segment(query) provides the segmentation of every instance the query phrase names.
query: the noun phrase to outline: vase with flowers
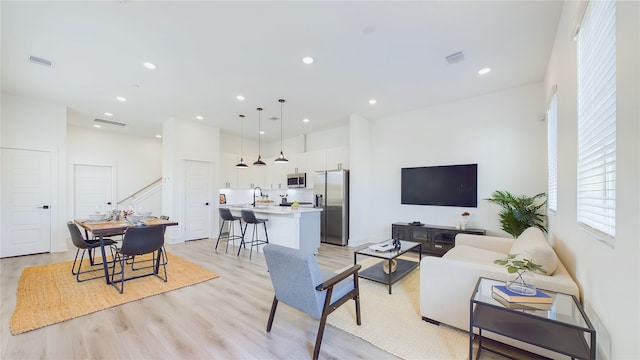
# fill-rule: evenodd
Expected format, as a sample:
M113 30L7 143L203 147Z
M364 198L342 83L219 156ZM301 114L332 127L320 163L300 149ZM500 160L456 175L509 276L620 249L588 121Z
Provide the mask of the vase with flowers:
M495 264L501 265L506 267L508 272L507 279L505 284L508 289L516 293L524 295L531 296L536 294L536 290L534 274L535 272L546 273L542 266L533 262L532 260L524 258L519 258L517 254L509 254L506 258L493 260Z
M462 230L465 230L467 227L468 222L470 214L470 213L466 211L461 214L459 225L458 228Z

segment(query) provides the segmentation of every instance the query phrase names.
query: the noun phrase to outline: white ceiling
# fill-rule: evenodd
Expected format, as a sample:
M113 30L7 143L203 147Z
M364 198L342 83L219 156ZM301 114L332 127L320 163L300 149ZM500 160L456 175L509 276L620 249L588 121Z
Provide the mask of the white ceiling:
M2 31L2 91L60 102L70 107L70 123L92 127L94 117L127 123L123 129L105 125L102 130L118 130L149 136L160 134L163 120L196 121L195 115L204 115L204 122L218 126L226 133L240 134L239 114L246 114L244 137L257 136L258 118L256 107L263 107L262 120L265 141L279 139L280 123L268 118L280 115L279 97L285 99L283 118L284 138L345 124L350 113L373 119L542 80L552 46L562 6L562 1L460 1L382 2L375 1L323 2L296 1L284 2L196 2L176 1L44 2L1 1ZM445 56L462 50L466 59L453 65L446 63ZM31 55L53 61L51 68L29 62ZM159 69L152 71L141 66L145 60L157 64ZM493 69L488 75L480 76L476 72L485 66ZM305 56L315 57L313 65L304 65L301 60ZM235 99L238 93L247 97L243 103ZM128 98L126 103L117 102L118 95ZM368 105L370 98L377 98L377 105ZM104 112L114 113L110 119Z

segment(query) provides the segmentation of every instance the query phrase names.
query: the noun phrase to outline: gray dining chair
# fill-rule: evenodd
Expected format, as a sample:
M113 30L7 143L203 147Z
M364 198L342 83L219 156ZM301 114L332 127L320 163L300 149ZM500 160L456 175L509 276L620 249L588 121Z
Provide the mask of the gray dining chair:
M327 316L348 300L355 300L356 322L361 325L358 272L362 266L354 265L338 274L319 268L314 254L306 254L299 250L274 244L266 244L263 249L269 273L275 293L273 300L266 331L270 333L278 303L282 302L315 318L320 320L313 355L314 360L318 358Z

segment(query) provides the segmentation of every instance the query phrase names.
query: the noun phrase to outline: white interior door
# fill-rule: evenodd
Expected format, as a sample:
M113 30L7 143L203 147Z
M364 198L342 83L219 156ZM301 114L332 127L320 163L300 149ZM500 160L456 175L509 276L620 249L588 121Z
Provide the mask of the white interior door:
M51 248L51 214L50 210L52 182L52 158L51 153L47 152L11 149L1 149L0 153L2 166L2 236L0 240L0 257L6 257L48 252Z
M184 224L185 240L192 240L206 238L208 237L210 224L209 215L211 202L210 179L210 163L208 162L185 160L185 219Z
M88 218L88 215L96 211L103 212L111 211L115 203L113 199L113 189L112 166L74 165L74 218Z

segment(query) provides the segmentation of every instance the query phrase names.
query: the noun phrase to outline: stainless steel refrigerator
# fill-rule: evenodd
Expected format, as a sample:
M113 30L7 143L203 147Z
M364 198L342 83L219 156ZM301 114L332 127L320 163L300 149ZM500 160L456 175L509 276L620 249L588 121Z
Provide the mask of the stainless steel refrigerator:
M332 170L328 171L319 171L314 173L314 206L323 208L321 215L321 242L339 245L343 246L347 245L349 236L349 170Z

